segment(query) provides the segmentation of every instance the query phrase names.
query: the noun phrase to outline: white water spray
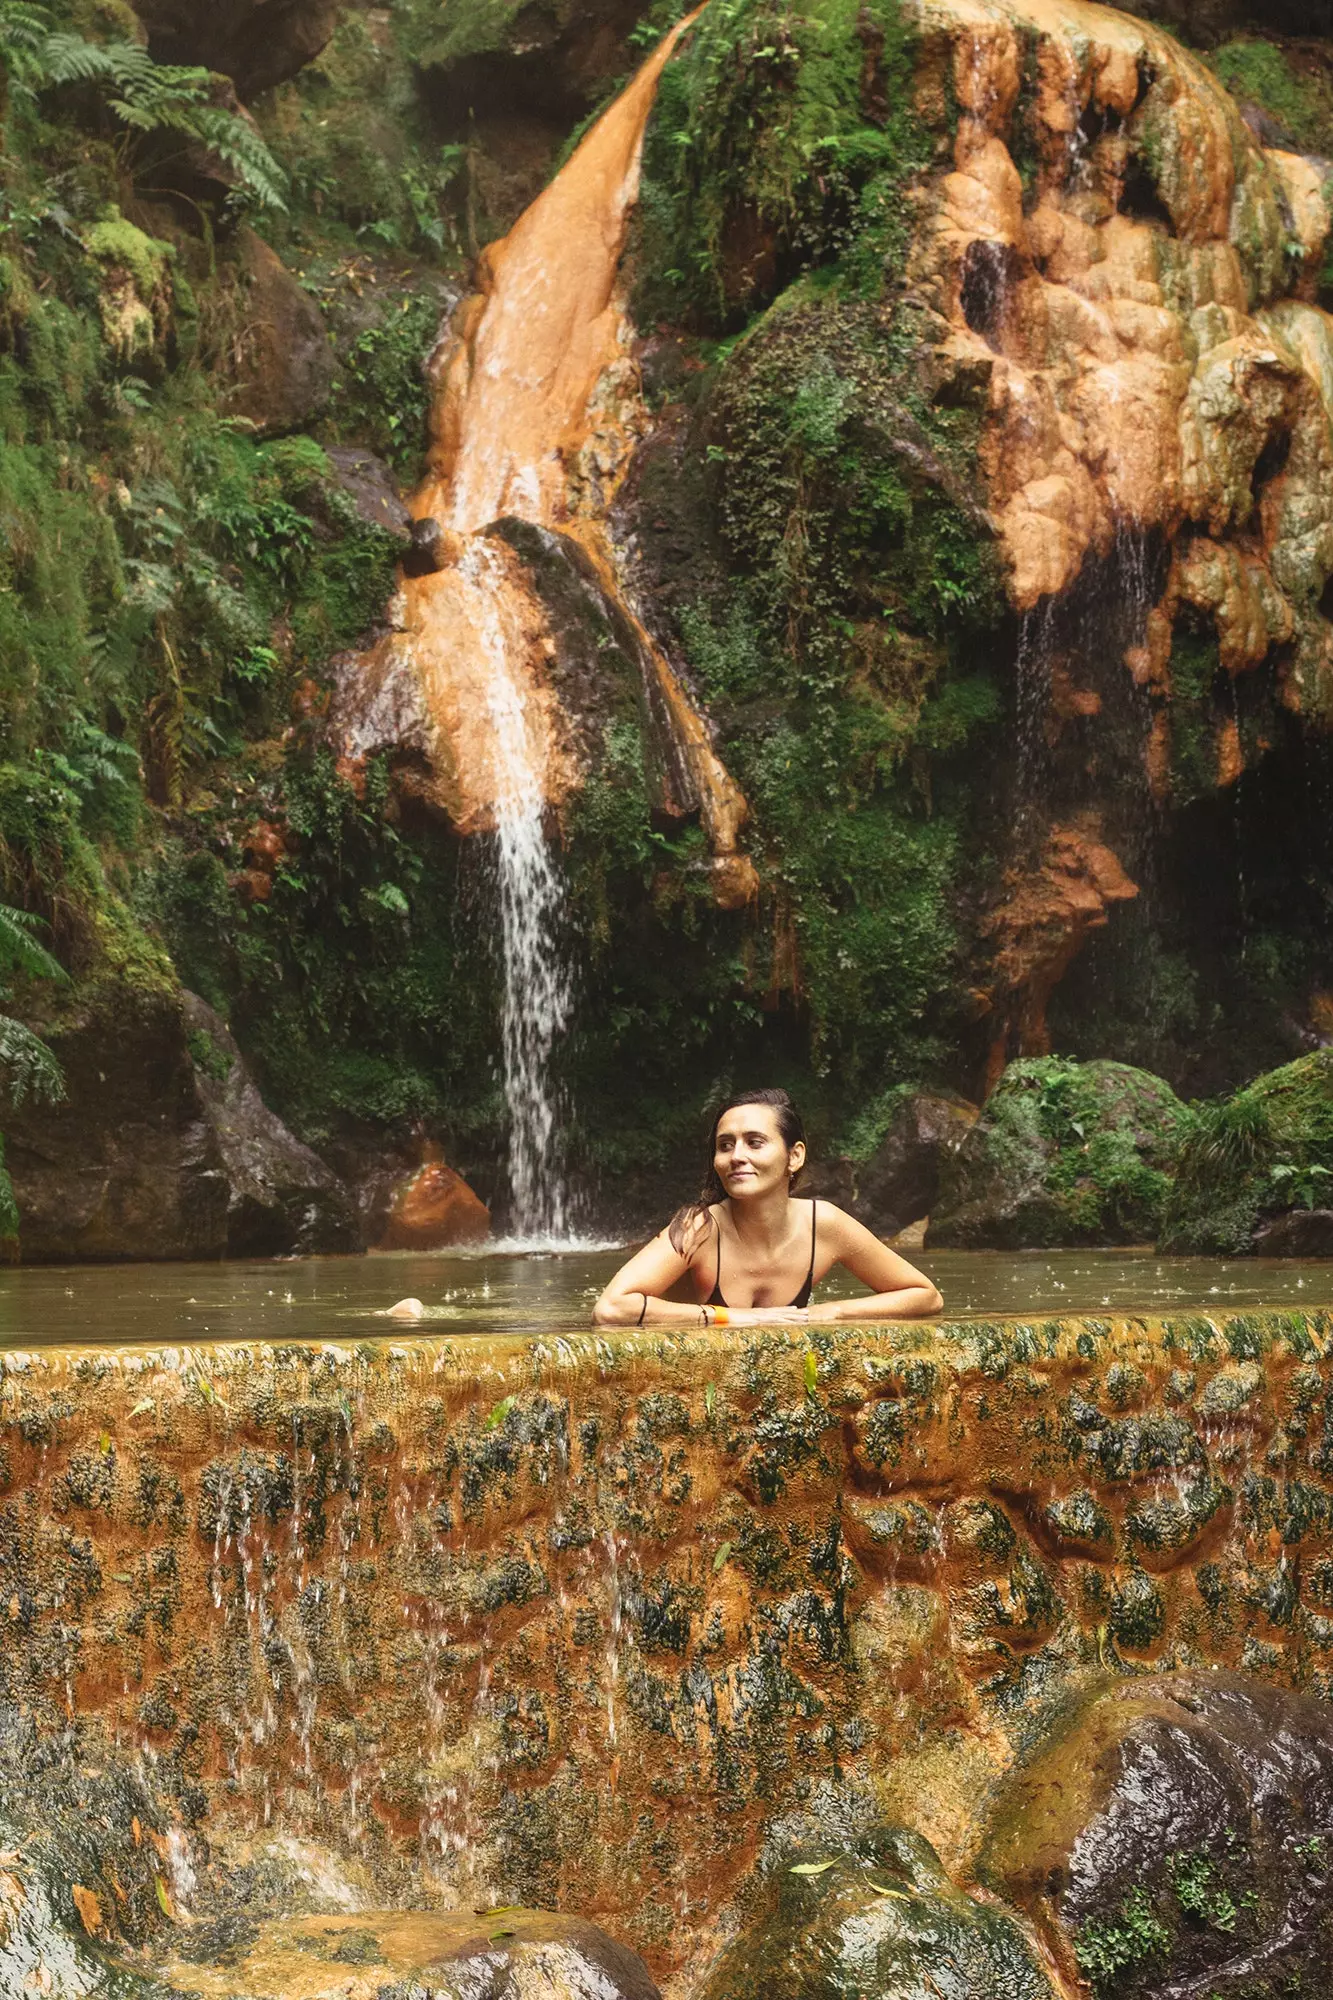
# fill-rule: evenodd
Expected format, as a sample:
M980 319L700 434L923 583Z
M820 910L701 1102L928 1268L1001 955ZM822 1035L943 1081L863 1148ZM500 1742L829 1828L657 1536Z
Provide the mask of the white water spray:
M460 567L468 583L476 587L478 634L487 657L487 707L493 740L497 878L503 982L502 1031L504 1087L509 1116L509 1174L512 1202L511 1232L520 1239L559 1240L568 1235L562 1116L554 1065L572 1010L571 980L562 942L564 885L543 827L544 789L539 752L532 739L524 687L512 664L523 657L521 636L505 630L508 604L498 550L482 536L470 541Z

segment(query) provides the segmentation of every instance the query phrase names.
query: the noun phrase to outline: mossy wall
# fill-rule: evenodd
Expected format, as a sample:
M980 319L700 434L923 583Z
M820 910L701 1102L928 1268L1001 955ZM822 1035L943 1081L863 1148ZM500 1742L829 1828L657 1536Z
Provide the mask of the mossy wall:
M687 1965L775 1820L845 1783L933 1842L953 1874L966 1875L989 1801L1010 1763L1078 1693L1154 1669L1216 1664L1321 1693L1333 1686L1333 1472L1327 1315L1318 1313L901 1327L845 1334L637 1334L151 1350L48 1350L0 1357L0 1700L29 1719L15 1742L75 1741L80 1766L128 1757L148 1777L159 1843L250 1883L274 1844L368 1900L553 1904L594 1916L665 1972ZM114 1883L85 1883L115 1906Z

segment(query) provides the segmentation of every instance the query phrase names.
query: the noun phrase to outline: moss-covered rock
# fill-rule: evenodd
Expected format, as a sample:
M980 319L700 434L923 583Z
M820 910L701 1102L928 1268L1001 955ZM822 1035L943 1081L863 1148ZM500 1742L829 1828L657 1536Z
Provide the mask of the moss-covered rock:
M943 1993L966 1995L969 2000L1050 2000L1053 1989L1023 1933L1010 1915L956 1889L929 1843L907 1829L880 1825L852 1833L834 1821L808 1846L781 1835L772 1840L760 1866L761 1888L741 1935L722 1956L701 1990L710 2000L917 2000L931 2000Z
M1032 1058L1011 1064L987 1103L983 1117L943 1162L940 1198L931 1219L931 1242L948 1245L1013 1248L1149 1240L1157 1233L1176 1155L1191 1126L1190 1114L1162 1079L1120 1063L1079 1063L1063 1058Z
M1322 1049L1259 1078L1226 1101L1204 1108L1181 1151L1175 1184L1165 1208L1162 1247L1173 1250L1243 1254L1257 1247L1255 1234L1262 1233L1267 1254L1321 1254L1302 1215L1325 1208L1333 1191L1333 1050Z
M1043 1931L1055 1958L1086 1980L1097 2000L1142 2000L1186 1989L1228 2000L1270 2000L1321 1985L1333 1956L1333 1923L1324 1892L1333 1808L1333 1710L1326 1703L1284 1693L1241 1675L1197 1672L1130 1683L1086 1701L1001 1792L992 1833L978 1863L980 1877L1025 1910Z

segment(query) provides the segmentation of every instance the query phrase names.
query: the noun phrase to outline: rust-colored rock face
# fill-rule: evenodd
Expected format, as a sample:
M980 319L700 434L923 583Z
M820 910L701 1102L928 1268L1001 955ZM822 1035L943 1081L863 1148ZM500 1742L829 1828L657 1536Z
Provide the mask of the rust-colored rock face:
M395 1189L382 1236L376 1247L382 1250L433 1250L455 1245L483 1242L491 1229L489 1211L461 1176L440 1159L429 1159Z
M643 133L662 69L682 29L674 30L595 125L564 168L500 242L488 246L478 265L478 292L463 303L435 361L430 474L411 503L417 521L432 523L420 563L407 563L390 635L346 676L338 717L346 763L410 742L425 768L413 785L466 833L490 830L513 803L515 751L549 805L561 808L588 773L557 685L558 639L539 580L494 525L515 518L574 541L628 634L627 655L643 682L639 697L684 781L682 798L661 803L699 812L713 848L718 901L735 908L754 893L754 865L736 853L746 802L716 756L707 729L670 664L626 602L604 521L634 445L647 423L618 268L629 214L637 195Z
M1020 853L993 917L996 1002L1002 1017L994 1052L1042 1049L1048 995L1108 903L1129 895L1140 860L1126 850L1125 799L1138 786L1146 812L1230 786L1270 747L1282 707L1322 729L1333 715L1333 627L1320 604L1333 566L1333 321L1312 302L1329 221L1323 164L1262 145L1225 89L1197 56L1151 23L1077 0L921 0L921 104L938 131L952 101L959 111L947 169L932 179L913 244L910 278L950 325L940 367L987 385L981 456L987 499L1019 619ZM1068 801L1084 772L1084 798L1118 806L1121 824L1101 833L1106 864L1067 863L1067 806L1047 803L1057 769Z
M684 1990L714 1951L716 1926L773 1827L835 1788L932 1843L953 1881L965 1880L1005 1773L1076 1691L1203 1661L1318 1694L1329 1687L1333 1453L1326 1432L1326 1315L1263 1315L808 1333L641 1335L9 1354L0 1359L0 1582L4 1691L42 1741L77 1726L78 1773L128 1759L143 1787L135 1874L157 1925L153 1868L180 1922L235 1907L244 1883L253 1915L426 1906L466 1912L519 1901L585 1913ZM92 1859L76 1877L110 1926L130 1921Z

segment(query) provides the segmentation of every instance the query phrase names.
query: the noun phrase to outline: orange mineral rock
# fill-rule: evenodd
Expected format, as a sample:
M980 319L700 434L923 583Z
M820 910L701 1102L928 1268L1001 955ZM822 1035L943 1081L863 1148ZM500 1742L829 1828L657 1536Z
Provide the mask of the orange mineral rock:
M397 1187L377 1249L430 1251L462 1244L483 1242L490 1233L490 1213L464 1179L437 1156L428 1160Z

